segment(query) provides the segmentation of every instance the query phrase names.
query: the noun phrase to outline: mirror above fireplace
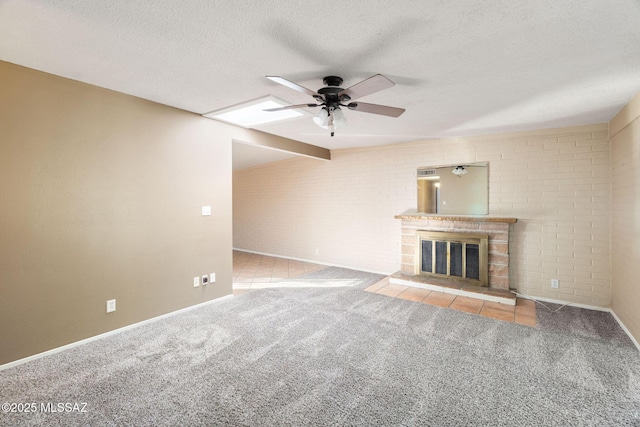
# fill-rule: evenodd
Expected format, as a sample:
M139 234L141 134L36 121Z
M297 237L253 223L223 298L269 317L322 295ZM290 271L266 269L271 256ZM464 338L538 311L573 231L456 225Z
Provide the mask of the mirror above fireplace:
M465 163L423 168L417 170L418 212L429 214L456 215L485 215L489 213L488 180L488 162Z

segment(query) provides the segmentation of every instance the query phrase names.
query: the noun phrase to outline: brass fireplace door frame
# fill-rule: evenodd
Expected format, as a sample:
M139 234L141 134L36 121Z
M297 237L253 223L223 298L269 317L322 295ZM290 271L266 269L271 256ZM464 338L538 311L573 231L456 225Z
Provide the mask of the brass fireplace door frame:
M440 278L454 280L478 286L489 287L488 274L488 235L448 232L441 232L418 230L415 235L416 237L416 251L415 274L420 275ZM428 240L433 242L432 261L435 265L436 256L435 247L435 242L447 242L447 274L434 273L436 268L432 267L432 272L426 272L422 270L422 240ZM466 278L466 244L471 244L478 245L479 261L479 279L471 278ZM463 244L463 265L462 267L463 277L450 275L451 258L450 253L451 243L459 243Z

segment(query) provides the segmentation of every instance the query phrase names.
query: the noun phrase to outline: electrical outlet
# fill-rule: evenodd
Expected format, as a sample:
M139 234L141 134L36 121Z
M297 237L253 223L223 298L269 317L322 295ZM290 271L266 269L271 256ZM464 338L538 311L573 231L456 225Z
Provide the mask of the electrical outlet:
M201 278L201 282L203 286L207 284L209 281L209 279L207 275L203 275Z
M211 283L215 283L216 281L216 274L214 273L210 273L209 278L209 282Z
M200 277L194 277L193 280L193 287L199 287L200 285Z
M560 288L559 287L559 280L557 279L551 279L551 288L556 289Z
M211 206L202 206L202 216L211 216Z
M116 300L114 299L110 299L112 300L107 300L106 305L106 312L109 313L116 311Z

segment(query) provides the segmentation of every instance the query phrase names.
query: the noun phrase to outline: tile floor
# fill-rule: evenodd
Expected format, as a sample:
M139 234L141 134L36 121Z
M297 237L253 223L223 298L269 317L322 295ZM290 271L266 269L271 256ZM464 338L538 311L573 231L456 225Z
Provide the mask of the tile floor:
M233 251L233 284L234 294L239 294L249 290L268 287L270 283L299 276L325 267L327 266L282 258L237 251Z
M518 298L515 306L485 301L479 299L462 296L458 296L442 292L389 283L389 276L363 290L365 291L396 298L462 311L469 313L529 326L536 326L536 307L534 301ZM268 287L279 280L288 279L327 267L317 264L238 251L233 251L233 294L240 294L255 289Z
M452 309L505 321L518 323L529 326L536 326L536 307L534 301L525 299L517 298L515 306L486 301L470 297L460 296L438 291L432 291L424 289L390 283L388 277L366 288L365 291L396 298Z

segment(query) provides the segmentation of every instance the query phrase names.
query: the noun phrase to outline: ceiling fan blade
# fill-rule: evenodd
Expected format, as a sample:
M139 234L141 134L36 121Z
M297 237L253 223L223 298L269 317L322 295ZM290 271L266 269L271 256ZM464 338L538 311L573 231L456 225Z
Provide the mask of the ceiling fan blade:
M320 95L314 91L306 88L295 83L278 76L265 76L269 79L275 82L295 90L315 97Z
M316 104L296 104L298 105L293 105L282 107L272 108L268 109L264 109L263 111L270 112L280 111L284 110L301 108L312 107L316 107L320 105Z
M340 92L337 96L348 95L353 100L369 95L387 88L395 86L396 84L381 74L377 74L352 86Z
M382 105L359 102L351 102L347 107L351 110L376 114L392 117L398 117L406 111L402 108L393 107Z

